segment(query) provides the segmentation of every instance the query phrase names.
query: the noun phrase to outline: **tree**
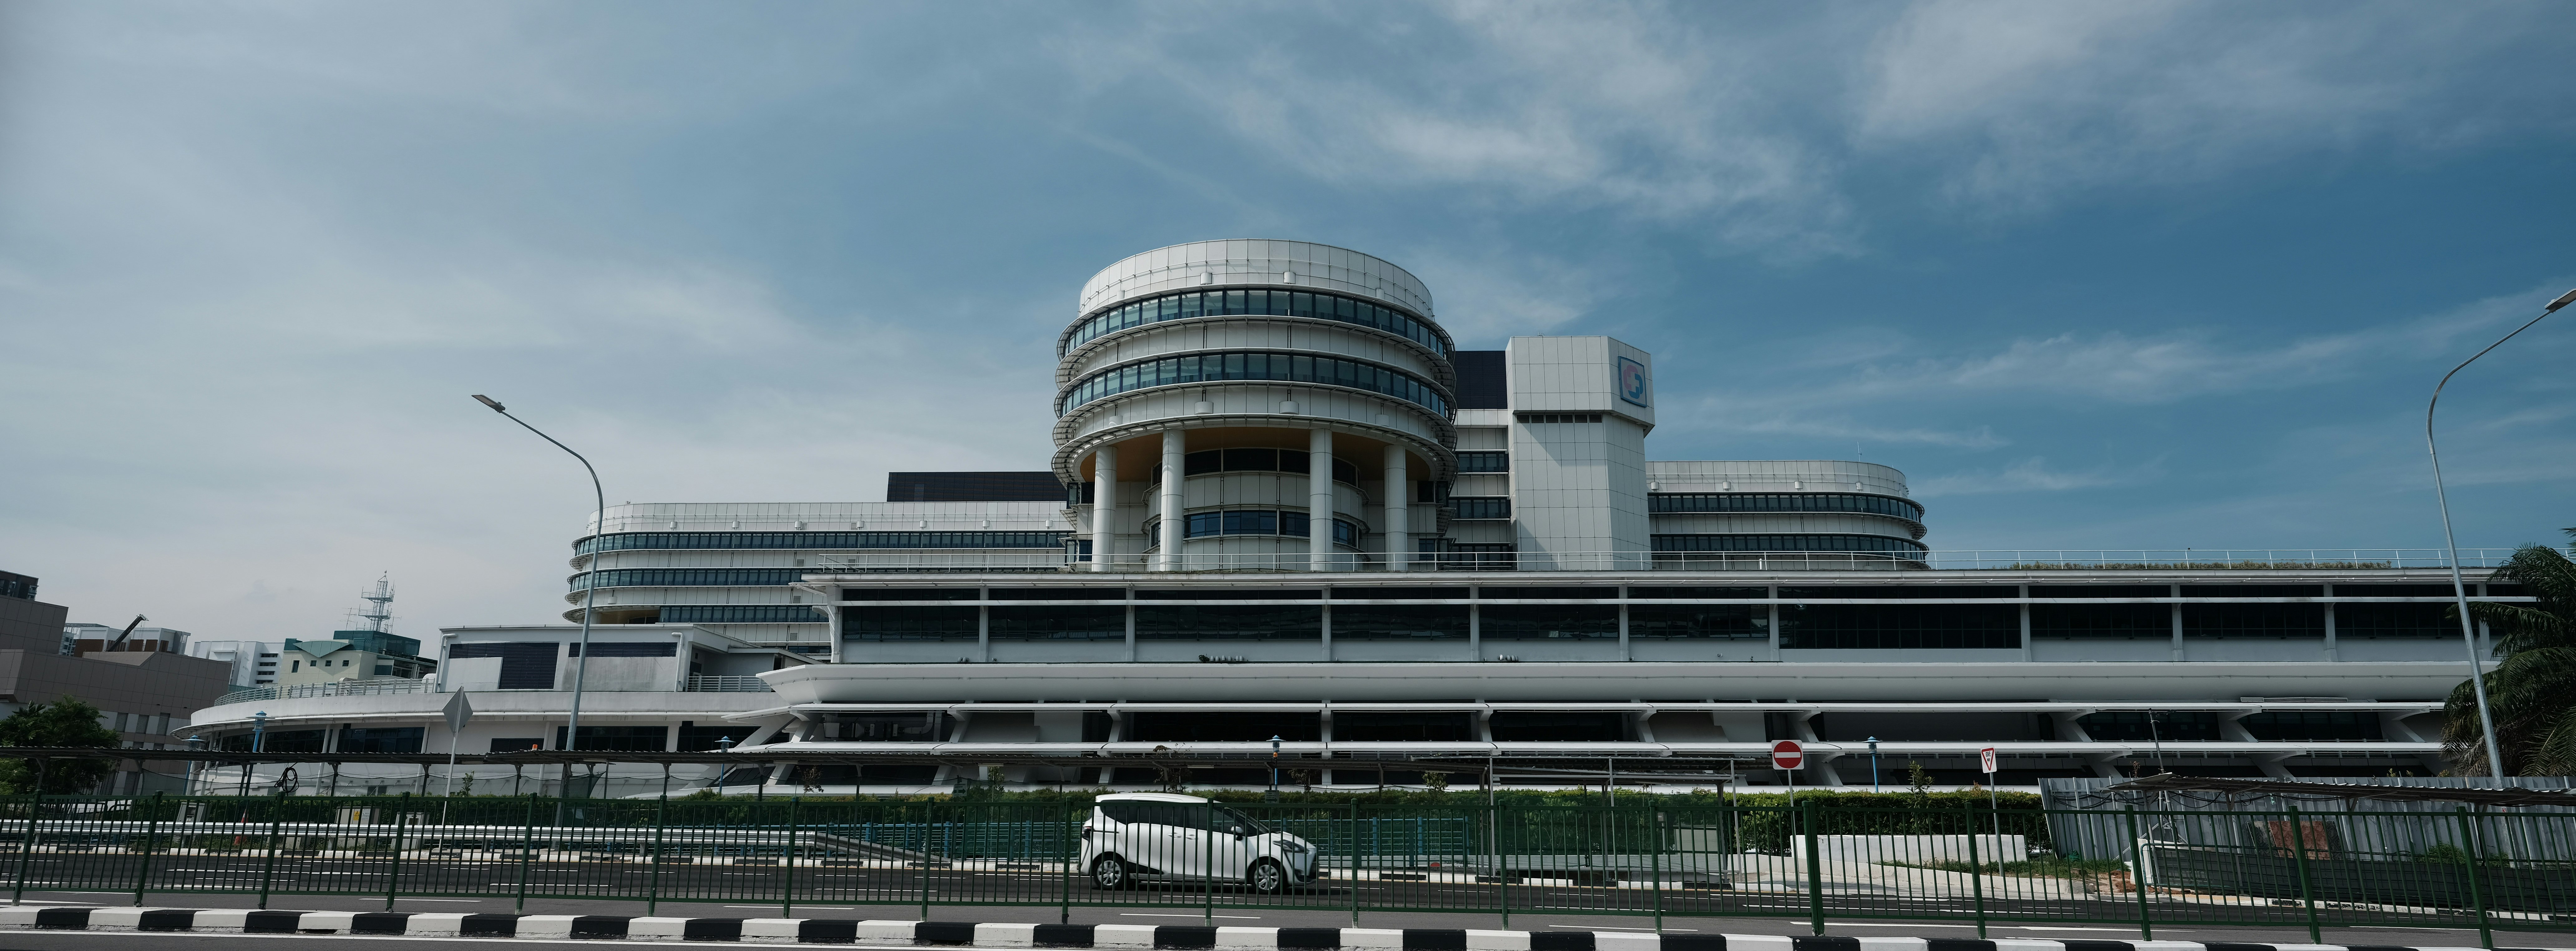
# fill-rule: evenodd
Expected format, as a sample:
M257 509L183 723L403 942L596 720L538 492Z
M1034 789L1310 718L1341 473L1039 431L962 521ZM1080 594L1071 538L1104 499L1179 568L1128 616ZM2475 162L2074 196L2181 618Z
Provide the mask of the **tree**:
M66 698L52 702L30 705L0 720L0 746L67 747L116 747L121 741L119 734L99 724L102 712L82 700ZM54 795L87 792L115 770L114 760L82 758L52 760L40 770L38 762L28 759L0 760L0 794L23 795L35 792L39 773L43 773L44 793Z
M2502 659L2484 677L2503 766L2510 775L2558 776L2576 774L2576 564L2558 550L2542 546L2524 546L2490 577L2490 582L2519 584L2536 599L2532 604L2470 602L2470 616L2489 626ZM2453 692L2445 708L2444 752L2458 775L2488 775L2488 760L2474 690L2465 679ZM2456 608L2448 616L2456 624Z

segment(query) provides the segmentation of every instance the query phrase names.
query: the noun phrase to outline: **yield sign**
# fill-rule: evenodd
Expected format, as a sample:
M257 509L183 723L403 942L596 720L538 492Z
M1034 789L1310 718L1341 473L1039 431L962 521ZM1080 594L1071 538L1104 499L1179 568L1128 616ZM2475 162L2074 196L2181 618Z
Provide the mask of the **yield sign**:
M1992 747L1987 747L1980 750L1980 758L1982 771L1989 774L1998 772L1997 750Z
M1775 768L1783 770L1794 770L1800 768L1804 760L1803 747L1795 740L1779 740L1772 746L1772 758Z

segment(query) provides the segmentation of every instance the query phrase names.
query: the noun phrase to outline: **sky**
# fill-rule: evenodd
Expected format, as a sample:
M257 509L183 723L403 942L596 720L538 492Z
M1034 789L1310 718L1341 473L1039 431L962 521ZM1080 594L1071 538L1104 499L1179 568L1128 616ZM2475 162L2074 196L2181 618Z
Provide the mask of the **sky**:
M1610 334L1655 354L1662 424L1648 440L1652 459L1858 458L1907 472L1938 550L2432 548L2443 542L2422 437L2424 401L2442 374L2576 284L2576 60L2562 49L2576 16L2567 3L846 3L4 3L0 17L0 569L33 575L74 620L120 624L138 612L203 639L313 637L341 626L359 591L390 573L398 632L558 620L569 554L593 499L575 462L468 399L486 392L595 462L610 502L881 500L887 470L1044 469L1054 343L1087 276L1128 254L1183 241L1246 236L1326 242L1382 256L1420 275L1461 347L1491 350L1515 334ZM2460 544L2556 543L2576 520L2576 308L2485 357L2450 386L2440 415Z

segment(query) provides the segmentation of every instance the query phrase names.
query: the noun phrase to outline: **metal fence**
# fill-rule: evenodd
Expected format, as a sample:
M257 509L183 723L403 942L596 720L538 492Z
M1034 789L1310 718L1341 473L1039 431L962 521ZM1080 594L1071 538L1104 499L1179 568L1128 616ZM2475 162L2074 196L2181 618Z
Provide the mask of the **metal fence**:
M1486 912L1507 926L1512 914L1781 917L1901 920L2090 923L2153 929L2171 925L2403 926L2549 930L2576 916L2576 814L2473 812L2075 810L1712 805L1638 797L1610 805L1153 804L1148 813L1098 814L1090 801L574 800L527 797L153 797L140 799L18 798L0 803L0 860L12 859L13 890L160 893L326 894L584 898L646 901L914 906L1011 905L1182 908L1214 916L1220 908Z

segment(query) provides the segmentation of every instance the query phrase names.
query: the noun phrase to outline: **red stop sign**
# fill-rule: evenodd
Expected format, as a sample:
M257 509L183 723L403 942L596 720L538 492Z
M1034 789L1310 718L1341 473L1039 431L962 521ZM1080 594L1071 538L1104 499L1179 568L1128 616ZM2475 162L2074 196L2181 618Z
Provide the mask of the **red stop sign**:
M1792 770L1800 768L1804 759L1803 748L1799 742L1791 740L1779 740L1772 746L1772 757L1775 768L1783 770Z

